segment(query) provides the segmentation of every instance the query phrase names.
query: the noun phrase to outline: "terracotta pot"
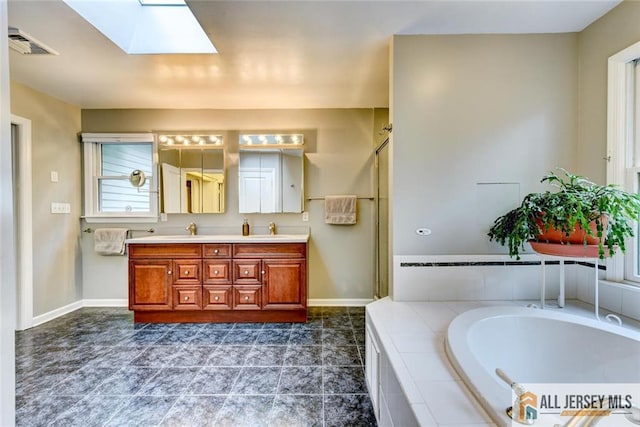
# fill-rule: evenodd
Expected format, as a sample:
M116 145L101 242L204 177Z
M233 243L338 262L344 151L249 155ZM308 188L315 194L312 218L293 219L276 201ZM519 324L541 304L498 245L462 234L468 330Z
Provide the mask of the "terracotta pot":
M561 243L582 244L586 242L587 245L598 245L600 240L597 236L597 229L595 221L589 223L589 227L593 235L590 235L583 229L579 223L575 224L574 230L567 237L563 232L552 227L549 228L537 237L536 241L540 242L557 243ZM607 217L601 219L605 234L606 233L607 223ZM545 229L540 222L538 224L543 231Z

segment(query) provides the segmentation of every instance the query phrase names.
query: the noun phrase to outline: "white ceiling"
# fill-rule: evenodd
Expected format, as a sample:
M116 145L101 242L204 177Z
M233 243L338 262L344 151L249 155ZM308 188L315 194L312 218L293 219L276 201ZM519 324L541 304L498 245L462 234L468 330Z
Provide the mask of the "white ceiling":
M579 31L617 5L620 1L582 0L486 1L481 0L363 1L313 1L309 0L287 1L272 0L250 1L187 0L188 4L220 53L209 55L127 55L60 0L8 0L9 25L20 29L59 52L59 56L27 56L10 51L10 77L35 89L83 108L303 108L388 107L389 43L393 34L550 33Z

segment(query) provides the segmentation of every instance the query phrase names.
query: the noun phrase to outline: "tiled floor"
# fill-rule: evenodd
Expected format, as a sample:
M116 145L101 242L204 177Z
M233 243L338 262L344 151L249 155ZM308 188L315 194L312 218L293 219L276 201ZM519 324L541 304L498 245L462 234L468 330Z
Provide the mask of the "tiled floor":
M309 308L309 321L303 324L280 323L276 324L133 324L131 315L126 309L85 308L16 335L16 425L21 426L253 426L365 426L376 424L364 379L364 308Z

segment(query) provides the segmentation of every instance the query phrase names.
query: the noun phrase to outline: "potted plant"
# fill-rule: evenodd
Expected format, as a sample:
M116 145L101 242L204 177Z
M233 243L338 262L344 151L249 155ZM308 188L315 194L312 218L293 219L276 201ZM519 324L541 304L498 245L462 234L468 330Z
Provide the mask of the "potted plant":
M540 181L552 185L556 191L548 191L528 194L519 206L496 219L488 234L490 239L508 247L510 256L520 260L519 254L527 242L557 243L563 245L597 245L597 256L602 259L615 253L616 247L625 252L625 239L634 235L631 224L640 217L640 195L626 192L613 185L597 185L587 178L572 174L560 168L561 174L551 172Z

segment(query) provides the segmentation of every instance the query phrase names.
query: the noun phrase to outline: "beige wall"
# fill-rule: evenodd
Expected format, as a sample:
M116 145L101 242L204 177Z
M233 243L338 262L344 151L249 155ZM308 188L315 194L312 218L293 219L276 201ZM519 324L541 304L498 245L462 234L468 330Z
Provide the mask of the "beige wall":
M37 316L77 301L82 297L81 278L81 259L79 242L80 232L79 217L81 213L81 167L80 146L77 135L80 130L81 113L79 108L33 90L16 82L11 83L11 113L31 120L32 132L33 234L33 297L34 301L33 314ZM71 204L71 214L50 214L51 202L63 202ZM50 171L58 171L59 182L53 184L50 179Z
M539 180L544 174L558 166L573 169L577 133L578 77L577 34L540 35L395 36L393 40L392 83L393 150L392 155L393 208L392 215L394 255L468 254L505 253L505 248L488 241L486 234L495 217L516 206L525 194L542 189ZM415 231L420 227L432 229L431 236L418 236ZM514 183L505 187L488 183Z
M283 234L288 227L310 227L311 237L309 251L309 299L372 299L374 278L373 201L358 200L358 223L353 226L332 226L324 224L323 201L305 202L306 209L310 214L310 222L302 222L301 214L238 214L237 179L238 146L237 141L239 131L293 130L305 132L305 197L322 197L328 194L354 194L370 197L373 193L373 149L379 137L373 130L378 123L385 121L386 109L381 112L371 109L319 109L314 110L82 110L82 126L84 132L120 132L172 130L215 130L224 132L227 155L227 185L226 212L222 214L182 215L169 215L169 221L153 224L160 231L185 232L184 227L192 220L196 222L201 233L213 232L216 227L225 227L240 234L243 217L247 217L254 232L265 232L269 222L274 221ZM101 257L92 252L92 236L84 235L83 240L84 299L127 299L126 272L126 258Z
M581 32L578 37L579 59L579 96L580 100L579 117L579 144L576 153L577 172L585 175L600 183L605 183L606 171L606 158L607 116L607 62L609 57L640 40L640 2L627 0Z

